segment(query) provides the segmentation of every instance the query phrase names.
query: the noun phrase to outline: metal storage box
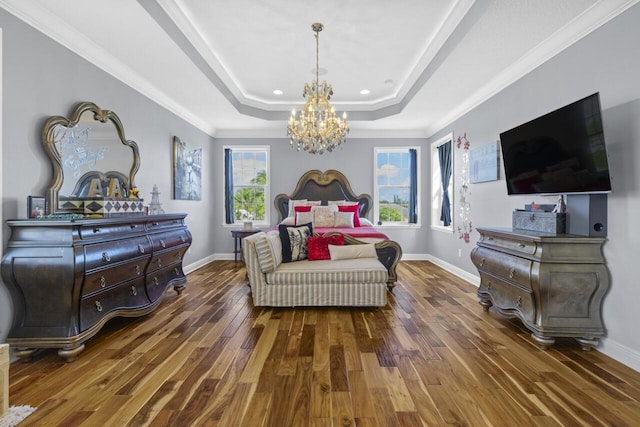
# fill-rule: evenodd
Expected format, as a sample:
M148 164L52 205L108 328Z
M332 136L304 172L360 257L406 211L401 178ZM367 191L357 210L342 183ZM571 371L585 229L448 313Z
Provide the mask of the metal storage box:
M554 234L565 234L566 220L566 213L540 212L532 211L514 210L512 218L512 228L515 229L527 230L543 232Z

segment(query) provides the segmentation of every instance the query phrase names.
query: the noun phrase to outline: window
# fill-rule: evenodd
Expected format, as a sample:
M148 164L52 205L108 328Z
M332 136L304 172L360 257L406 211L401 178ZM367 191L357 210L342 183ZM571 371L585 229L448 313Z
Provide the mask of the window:
M375 167L374 198L374 220L380 225L397 225L418 224L420 203L418 201L419 189L419 181L418 176L419 170L419 147L395 147L391 148L374 148Z
M269 189L269 147L263 146L259 147L225 147L224 152L225 214L225 224L232 224L238 221L251 221L255 224L262 225L270 223L269 216L268 202L270 198Z
M453 220L452 216L453 210L453 134L449 134L431 144L430 156L431 160L431 227L434 229L453 232Z

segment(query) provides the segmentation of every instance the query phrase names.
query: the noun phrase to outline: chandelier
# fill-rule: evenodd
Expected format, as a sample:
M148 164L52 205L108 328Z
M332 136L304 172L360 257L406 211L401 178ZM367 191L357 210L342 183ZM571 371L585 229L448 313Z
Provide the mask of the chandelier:
M307 151L311 154L323 154L325 150L330 152L338 146L346 142L346 134L350 131L346 119L346 112L341 119L336 117L334 109L329 100L333 93L332 86L325 81L319 84L319 68L318 64L319 40L319 33L324 28L322 23L313 23L312 28L315 33L316 43L316 80L309 84L305 83L303 95L307 100L300 112L299 120L297 121L295 107L292 111L287 128L287 135L290 139L291 147L296 147L298 151L303 150Z

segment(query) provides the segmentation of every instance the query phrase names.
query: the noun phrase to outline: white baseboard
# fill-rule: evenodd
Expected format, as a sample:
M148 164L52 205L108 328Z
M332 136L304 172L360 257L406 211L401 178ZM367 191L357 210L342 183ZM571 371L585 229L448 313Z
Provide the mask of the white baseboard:
M461 278L474 286L478 287L480 283L480 277L472 274L447 262L435 257L428 255L427 254L425 259L441 267L451 273Z
M634 350L608 338L603 338L597 348L597 350L636 371L640 372L640 352Z

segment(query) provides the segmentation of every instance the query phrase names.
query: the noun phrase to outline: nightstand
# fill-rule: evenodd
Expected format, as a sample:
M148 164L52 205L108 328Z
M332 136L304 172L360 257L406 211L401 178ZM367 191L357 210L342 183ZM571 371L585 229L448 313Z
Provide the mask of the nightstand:
M238 255L240 255L240 260L243 260L242 253L242 238L252 235L261 231L257 229L246 230L242 229L232 229L231 233L234 240L234 261L237 262L238 260Z

